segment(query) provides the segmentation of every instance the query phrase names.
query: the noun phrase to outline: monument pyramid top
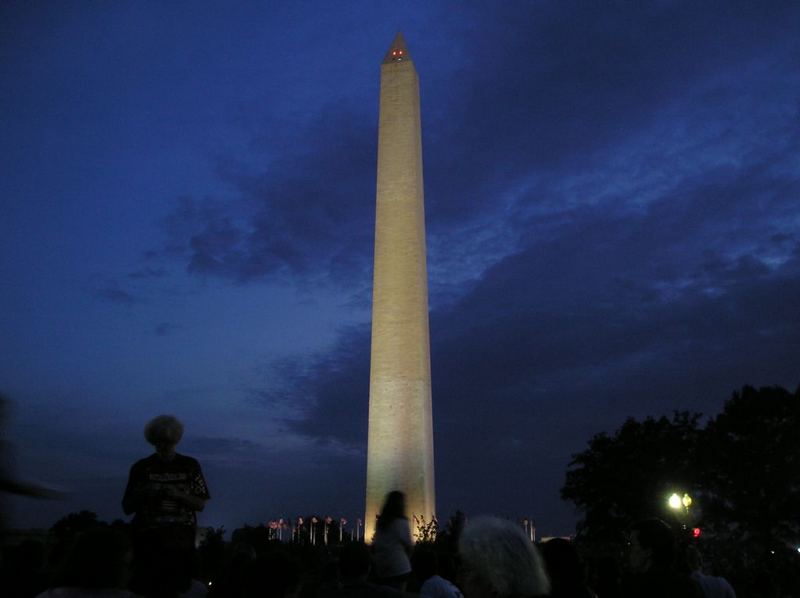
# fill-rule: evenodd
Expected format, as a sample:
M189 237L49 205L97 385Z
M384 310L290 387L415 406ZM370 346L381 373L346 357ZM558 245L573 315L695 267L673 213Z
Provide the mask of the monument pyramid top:
M385 56L382 64L388 64L394 62L400 62L406 60L411 60L405 41L401 32L398 32L395 38Z

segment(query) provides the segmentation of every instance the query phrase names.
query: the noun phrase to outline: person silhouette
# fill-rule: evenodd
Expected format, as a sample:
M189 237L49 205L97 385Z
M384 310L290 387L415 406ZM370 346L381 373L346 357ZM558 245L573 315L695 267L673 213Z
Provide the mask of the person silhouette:
M146 424L144 431L145 439L154 447L155 453L136 462L131 468L122 503L125 514L134 515L133 522L136 562L133 588L145 594L167 589L180 590L191 582L191 571L194 561L197 520L196 513L202 511L210 495L200 465L194 458L179 454L175 450L183 435L183 424L172 415L160 415Z
M410 556L413 545L408 519L405 514L405 495L401 492L396 490L388 493L377 522L373 543L374 580L377 584L393 587L400 590L404 590L411 570Z

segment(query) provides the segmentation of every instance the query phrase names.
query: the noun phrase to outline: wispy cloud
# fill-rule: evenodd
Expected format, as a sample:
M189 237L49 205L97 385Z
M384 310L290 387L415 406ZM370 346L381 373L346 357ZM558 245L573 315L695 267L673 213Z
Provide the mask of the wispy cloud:
M131 305L138 302L139 299L127 291L113 287L106 287L108 288L97 289L95 292L95 296L113 303L124 305Z
M166 336L178 331L181 327L173 323L167 322L162 322L155 325L154 331L157 336Z
M150 257L174 256L183 261L188 272L201 276L214 276L240 283L271 278L297 277L338 284L362 284L370 261L374 192L374 132L347 106L332 106L301 134L304 141L273 161L265 172L252 172L241 164L232 166L228 161L219 167L219 176L235 190L235 202L223 202L207 199L181 198L165 223L169 240Z
M128 274L128 278L135 279L155 279L164 277L168 275L168 270L164 268L156 268L148 266L130 272Z

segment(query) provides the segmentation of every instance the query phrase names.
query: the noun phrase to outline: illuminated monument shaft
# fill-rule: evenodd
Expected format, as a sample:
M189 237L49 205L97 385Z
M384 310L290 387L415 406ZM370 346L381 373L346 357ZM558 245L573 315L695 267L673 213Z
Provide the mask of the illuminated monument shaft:
M406 494L407 516L423 516L429 522L435 511L428 303L419 92L418 77L402 37L399 33L382 63L381 72L372 325L365 537L369 542L374 531L375 519L388 492L398 489Z

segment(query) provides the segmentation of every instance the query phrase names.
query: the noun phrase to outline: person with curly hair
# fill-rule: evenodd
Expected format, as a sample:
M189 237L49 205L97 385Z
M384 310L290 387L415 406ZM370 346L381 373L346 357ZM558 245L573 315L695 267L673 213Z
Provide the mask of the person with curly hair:
M461 587L466 598L530 598L549 595L550 585L542 560L536 547L520 527L512 522L494 517L479 517L468 522L459 540L459 553L462 564Z
M147 594L154 585L160 588L174 587L178 588L190 582L194 558L197 518L196 513L202 511L210 495L200 466L196 459L176 452L176 447L183 435L183 424L172 415L160 415L146 424L144 431L145 439L156 449L153 454L136 462L131 468L122 503L125 514L134 515L133 524L137 564L135 578L136 585Z

